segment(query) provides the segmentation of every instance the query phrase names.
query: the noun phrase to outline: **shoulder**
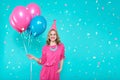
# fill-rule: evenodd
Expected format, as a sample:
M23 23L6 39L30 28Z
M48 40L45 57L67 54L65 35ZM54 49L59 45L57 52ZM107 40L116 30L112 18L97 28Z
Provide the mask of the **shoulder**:
M47 44L43 46L42 49L45 50L46 49L48 45Z
M64 47L64 44L63 43L59 43L59 46Z

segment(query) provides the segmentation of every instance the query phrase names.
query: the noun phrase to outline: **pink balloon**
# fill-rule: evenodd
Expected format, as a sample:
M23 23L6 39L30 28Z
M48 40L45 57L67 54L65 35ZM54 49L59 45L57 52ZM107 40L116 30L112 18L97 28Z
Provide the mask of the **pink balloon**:
M31 15L32 18L41 14L40 9L38 5L34 3L30 3L32 4L29 4L26 8Z
M21 6L17 6L13 11L11 16L13 21L17 26L14 27L16 27L22 31L25 31L27 28L31 20L31 17L29 13L26 9L25 7Z
M10 16L10 23L12 27L16 30L21 33L22 31L23 30L19 29L18 25L16 25L12 18L12 13Z

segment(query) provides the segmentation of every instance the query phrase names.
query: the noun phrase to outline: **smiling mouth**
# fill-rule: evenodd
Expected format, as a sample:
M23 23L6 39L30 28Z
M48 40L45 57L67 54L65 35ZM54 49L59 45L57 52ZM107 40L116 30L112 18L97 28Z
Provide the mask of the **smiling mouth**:
M55 39L55 37L51 37L51 39Z

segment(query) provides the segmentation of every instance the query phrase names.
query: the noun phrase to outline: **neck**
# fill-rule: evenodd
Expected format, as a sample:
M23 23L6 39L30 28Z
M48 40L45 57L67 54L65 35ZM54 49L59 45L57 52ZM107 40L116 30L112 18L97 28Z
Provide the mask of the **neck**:
M55 41L51 41L50 44L51 45L56 45L56 42Z

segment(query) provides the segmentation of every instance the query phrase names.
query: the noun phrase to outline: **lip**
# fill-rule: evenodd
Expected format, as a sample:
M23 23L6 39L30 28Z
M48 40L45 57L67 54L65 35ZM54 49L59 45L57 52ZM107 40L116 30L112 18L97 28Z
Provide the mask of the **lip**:
M51 39L55 39L55 37L51 37Z

